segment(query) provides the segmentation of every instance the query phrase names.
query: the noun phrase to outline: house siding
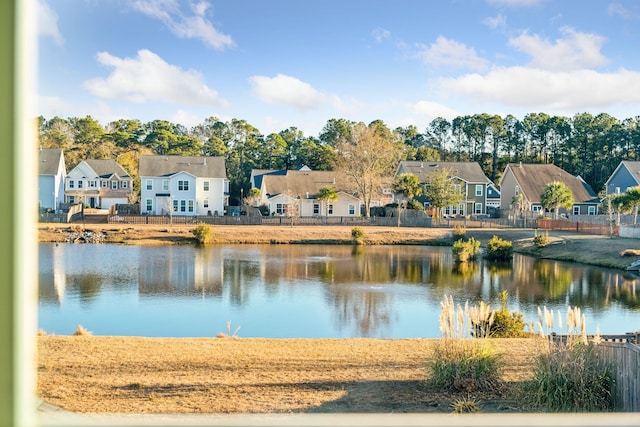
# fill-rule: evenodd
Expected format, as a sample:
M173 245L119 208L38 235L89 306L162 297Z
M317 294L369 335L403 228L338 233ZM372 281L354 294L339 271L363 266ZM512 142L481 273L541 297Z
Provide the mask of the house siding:
M638 182L634 178L630 172L626 167L622 166L617 169L608 181L606 188L606 195L617 194L616 188L619 188L619 193L624 193L627 189L631 187L638 186Z

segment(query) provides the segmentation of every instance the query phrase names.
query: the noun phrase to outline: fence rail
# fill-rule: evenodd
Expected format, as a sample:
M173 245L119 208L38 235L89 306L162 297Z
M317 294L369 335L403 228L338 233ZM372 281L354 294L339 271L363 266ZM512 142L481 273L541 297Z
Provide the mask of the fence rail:
M580 222L567 221L563 220L539 219L537 221L537 226L539 229L563 231L567 231L586 234L609 236L619 236L620 227L611 225L599 224Z
M615 409L619 411L634 412L640 411L640 347L628 342L603 342L599 344L600 353L600 357L603 362L612 364L616 367L615 372L614 400L615 404Z

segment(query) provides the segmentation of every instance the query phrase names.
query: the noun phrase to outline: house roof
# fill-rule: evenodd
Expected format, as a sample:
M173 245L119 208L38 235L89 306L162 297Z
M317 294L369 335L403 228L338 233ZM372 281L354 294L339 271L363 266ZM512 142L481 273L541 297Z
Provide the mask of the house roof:
M285 175L277 174L267 174L262 176L264 190L268 196L272 196L280 194L287 194L294 197L299 196L304 197L308 192L310 197L317 195L320 189L324 187L333 187L337 192L342 191L348 193L339 178L337 173L333 171L288 170Z
M545 187L552 182L560 182L568 186L572 192L574 199L574 203L598 203L599 200L597 195L590 186L580 177L577 177L552 164L507 164L503 177L507 174L507 171L511 171L525 197L531 202L536 203L540 203L540 196L544 191Z
M607 182L608 183L618 170L623 167L627 169L632 177L636 182L636 183L640 184L640 161L621 161L618 166L612 174Z
M62 149L56 148L49 149L39 149L39 175L55 175L59 173L63 173L66 171L59 171L60 161L63 160L63 153Z
M130 177L128 173L113 159L89 159L85 160L86 164L95 172L98 177L103 178L108 178L115 174L121 178Z
M141 155L139 165L139 176L151 177L170 176L180 172L187 172L197 177L212 178L226 178L225 162L224 157L218 156L214 157L192 156L171 156Z
M453 173L453 175L469 183L486 183L491 181L486 176L477 162L440 162L418 161L401 161L398 167L396 174L405 173L410 173L417 176L421 182L425 182L429 176L438 171L445 169L450 169Z

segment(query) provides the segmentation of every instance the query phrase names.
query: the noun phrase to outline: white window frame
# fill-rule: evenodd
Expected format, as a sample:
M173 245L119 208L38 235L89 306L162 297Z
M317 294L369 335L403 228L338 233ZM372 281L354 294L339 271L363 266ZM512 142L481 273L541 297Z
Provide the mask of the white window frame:
M573 206L573 215L580 215L580 206Z
M276 214L281 215L285 214L286 212L286 205L282 203L277 203L276 206Z
M180 212L186 212L186 200L180 200Z
M153 199L146 199L145 202L146 211L149 212L151 212L153 209Z
M319 215L320 211L320 204L318 203L313 203L313 214L315 215Z
M118 189L118 182L114 180L114 181L111 182L111 189L114 190Z
M210 181L206 180L204 181L203 182L203 191L210 191Z
M68 188L73 189L74 187L74 180L70 179L68 182Z
M588 215L595 215L596 213L596 207L594 206L588 206Z
M333 215L334 211L334 206L333 204L329 204L328 207L328 215Z
M189 181L187 180L178 180L178 191L189 191Z
M475 187L475 195L478 196L482 196L483 194L483 185L480 185L476 184Z
M169 191L169 180L167 179L163 179L162 182L162 191Z
M83 187L83 182L82 180L78 180L78 189L82 189Z
M146 184L145 186L146 190L153 190L153 181L152 179L148 179L146 180Z
M204 199L203 202L203 206L204 208L208 208L209 206L209 201L208 199Z
M188 200L187 207L189 213L193 213L195 205L194 200Z
M101 180L101 186L104 188L108 188L108 184L109 185L107 180L103 180L102 182Z
M348 204L348 211L349 215L355 215L355 204Z
M474 204L474 214L482 214L482 203L478 202Z
M178 212L179 207L179 203L177 199L173 199L172 204L173 208L173 212Z
M122 187L123 189L127 189L128 187L128 181L124 180L126 181L122 181Z
M91 180L90 182L89 180L89 188L95 188L96 186L96 182L95 180Z
M532 212L541 212L542 210L542 206L538 205L533 205L531 208Z

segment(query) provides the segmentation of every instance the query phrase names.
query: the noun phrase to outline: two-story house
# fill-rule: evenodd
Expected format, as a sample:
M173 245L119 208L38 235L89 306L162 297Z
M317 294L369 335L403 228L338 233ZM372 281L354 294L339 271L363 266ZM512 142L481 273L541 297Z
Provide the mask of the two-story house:
M38 188L39 206L41 210L59 210L60 203L64 203L64 179L66 175L66 169L64 157L62 149L57 148L53 149L39 149L39 163Z
M446 170L451 173L451 177L464 195L463 201L459 205L444 207L442 214L447 216L466 215L483 215L487 213L487 189L491 185L491 181L486 176L477 162L440 162L418 161L401 161L396 170L395 176L402 174L412 174L418 177L420 183L426 184L432 174Z
M176 156L141 155L139 165L139 174L141 181L141 213L152 215L181 215L186 216L223 215L228 202L229 183L226 173L224 157Z
M575 176L552 164L507 164L500 181L501 205L503 211L511 211L512 215L525 216L528 212L545 213L541 203L541 197L547 185L556 182L564 183L571 191L574 199L574 204L571 210L564 213L576 215L597 215L600 201L597 195L590 186L579 176Z
M251 181L252 187L259 189L259 204L267 205L271 216L297 216L301 217L328 216L360 216L365 202L351 192L346 190L337 173L333 171L313 171L307 168L303 168L299 170L252 170ZM325 187L329 187L336 191L337 196L336 200L318 200L320 190Z
M93 208L109 209L112 205L129 203L133 190L133 184L131 176L113 159L89 159L81 162L71 170L65 178L65 197L66 203L83 203Z
M621 161L620 163L613 172L605 184L606 195L619 194L626 192L630 188L640 186L640 162L636 161Z

